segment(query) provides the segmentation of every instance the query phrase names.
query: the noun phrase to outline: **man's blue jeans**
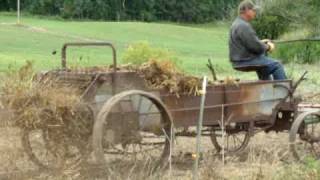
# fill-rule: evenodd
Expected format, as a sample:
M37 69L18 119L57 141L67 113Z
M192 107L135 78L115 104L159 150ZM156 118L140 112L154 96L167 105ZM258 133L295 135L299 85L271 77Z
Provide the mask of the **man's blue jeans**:
M287 79L284 69L282 64L275 60L271 58L264 55L262 55L254 59L245 61L233 62L233 65L234 67L239 66L246 66L263 65L266 67L256 71L258 76L260 80L271 80L270 75L272 76L274 80L282 80Z

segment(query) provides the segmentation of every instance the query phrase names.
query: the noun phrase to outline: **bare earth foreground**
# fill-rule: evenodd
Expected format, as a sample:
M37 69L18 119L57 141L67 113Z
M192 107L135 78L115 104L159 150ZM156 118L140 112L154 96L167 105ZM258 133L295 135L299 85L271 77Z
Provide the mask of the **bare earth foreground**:
M200 179L281 179L285 178L292 179L317 179L318 175L316 170L308 169L306 172L298 163L293 160L288 150L288 133L271 133L267 134L263 133L259 133L250 141L250 145L245 152L238 156L231 157L227 157L224 165L220 157L214 156L215 152L209 138L203 136L202 143L202 153L199 172L200 174ZM146 175L143 171L139 172L130 172L127 174L116 172L97 177L94 173L84 177L76 173L62 172L55 174L44 172L38 172L37 168L26 156L22 147L20 137L20 130L16 128L5 127L0 129L0 157L1 161L0 172L0 179L83 179L173 179L192 179L193 159L188 155L195 151L195 138L177 138L173 156L172 168L152 175Z

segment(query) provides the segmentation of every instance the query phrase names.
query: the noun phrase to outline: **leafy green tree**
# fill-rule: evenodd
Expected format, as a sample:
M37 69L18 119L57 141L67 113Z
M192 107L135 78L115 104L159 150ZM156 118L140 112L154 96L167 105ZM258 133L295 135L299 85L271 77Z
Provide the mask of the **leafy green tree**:
M8 0L0 0L0 9L1 11L5 10L6 11L10 10L9 4Z
M26 0L26 1L23 5L23 7L32 13L36 14L47 15L60 15L60 11L63 4L63 0Z
M207 22L226 18L229 14L229 11L236 7L240 0L175 0L107 0L109 1L103 0L22 0L22 9L33 14L50 15L58 15L64 18L92 19L121 20L160 21L188 22L195 23ZM10 11L16 8L16 0L0 0L0 10Z

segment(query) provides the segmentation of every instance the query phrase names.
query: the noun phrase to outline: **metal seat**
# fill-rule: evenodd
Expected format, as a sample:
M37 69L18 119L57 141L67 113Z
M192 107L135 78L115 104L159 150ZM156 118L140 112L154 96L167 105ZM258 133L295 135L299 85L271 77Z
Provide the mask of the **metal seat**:
M247 72L252 71L257 71L262 69L266 67L265 65L250 65L246 66L235 66L233 67L235 70Z
M233 68L236 70L246 72L257 71L261 70L267 66L265 65L250 65L248 66L234 66ZM273 78L273 76L271 75L269 75L269 79L272 80ZM259 78L260 80L260 77Z

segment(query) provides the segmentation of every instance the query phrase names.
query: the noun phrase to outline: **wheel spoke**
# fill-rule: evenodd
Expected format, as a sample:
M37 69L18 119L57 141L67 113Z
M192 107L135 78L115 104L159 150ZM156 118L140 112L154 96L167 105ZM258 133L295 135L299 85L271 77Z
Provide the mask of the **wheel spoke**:
M234 136L238 143L239 142L241 145L241 141L242 142L240 138L235 135L236 136Z
M229 137L231 136L227 135L226 138L227 142L226 145L227 143L226 149L229 149ZM224 143L223 141L222 143Z
M216 130L213 128L212 127L211 140L213 144L219 153L222 149L222 145L225 144L225 152L229 154L237 153L242 151L246 147L248 143L250 138L249 134L249 130L236 132L236 133L229 134L227 133L225 137L225 141L223 143L222 138L222 137L218 135L218 132L221 130Z

